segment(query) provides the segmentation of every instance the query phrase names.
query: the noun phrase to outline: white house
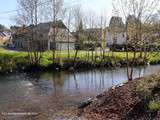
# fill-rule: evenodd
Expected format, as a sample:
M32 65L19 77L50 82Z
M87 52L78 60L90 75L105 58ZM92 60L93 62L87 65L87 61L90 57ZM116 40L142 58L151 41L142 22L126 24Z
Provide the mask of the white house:
M123 22L121 17L117 17L113 16L110 21L109 27L105 28L106 30L106 39L107 43L106 41L108 47L112 46L113 44L116 45L124 45L126 41L126 37L127 37L125 30L125 26Z
M48 45L48 49L50 50L54 48L54 49L63 50L61 49L66 50L69 48L70 50L74 50L75 49L75 45L76 39L71 33L68 29L63 23L62 21L58 21L55 28L55 26L54 26L50 28L48 36L49 36Z
M7 45L7 44L10 40L11 36L9 32L7 31L0 31L0 45Z
M106 32L106 35L107 47L114 45L112 44L119 45L124 45L126 42L126 32L116 33L114 36L110 33L112 32L107 31L109 32Z
M69 49L75 49L75 44L76 38L70 33L67 28L62 21L56 21L54 25L53 22L41 23L35 26L35 25L26 26L20 27L15 27L17 26L12 27L12 43L15 49L26 50L29 48L37 49L48 50L55 49L60 50L67 50L69 46ZM35 36L36 36L36 40L32 40L32 35ZM68 31L69 32L69 36L68 33ZM57 29L52 29L55 28ZM54 31L56 32L53 32ZM37 34L34 34L35 33ZM55 33L57 34L54 34Z

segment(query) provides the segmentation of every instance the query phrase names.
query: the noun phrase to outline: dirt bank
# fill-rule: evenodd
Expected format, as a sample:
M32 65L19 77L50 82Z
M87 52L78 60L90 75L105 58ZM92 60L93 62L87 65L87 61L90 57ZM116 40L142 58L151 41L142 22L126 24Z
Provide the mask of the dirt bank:
M159 117L158 116L160 115L159 109L154 110L150 110L148 106L150 100L153 100L153 94L148 94L154 90L155 86L157 86L158 82L157 81L160 81L160 74L156 74L156 75L147 76L147 77L128 82L126 84L114 87L108 91L96 97L92 104L87 107L83 109L83 115L90 120L137 120L146 120L153 119L158 120ZM141 88L140 84L144 83L142 87ZM160 90L156 91L156 96L159 91ZM155 82L153 86L153 81L156 81L156 83ZM140 90L139 88L140 86ZM147 91L146 89L147 87Z

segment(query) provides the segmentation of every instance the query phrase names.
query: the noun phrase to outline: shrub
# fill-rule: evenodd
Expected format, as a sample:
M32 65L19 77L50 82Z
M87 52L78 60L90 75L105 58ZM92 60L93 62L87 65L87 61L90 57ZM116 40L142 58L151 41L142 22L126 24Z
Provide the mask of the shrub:
M150 101L149 104L149 108L150 110L154 110L155 111L160 110L160 101Z

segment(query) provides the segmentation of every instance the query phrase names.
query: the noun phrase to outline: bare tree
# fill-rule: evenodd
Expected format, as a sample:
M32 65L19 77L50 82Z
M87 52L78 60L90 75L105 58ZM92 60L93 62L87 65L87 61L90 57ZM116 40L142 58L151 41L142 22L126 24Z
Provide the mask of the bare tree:
M62 19L63 7L63 0L51 0L51 6L48 7L51 8L50 15L53 22L53 24L51 26L52 30L51 28L52 32L52 35L50 39L52 41L49 41L50 45L49 44L50 48L48 48L52 50L52 53L53 57L52 55L53 62L54 62L56 55L55 57L56 53L56 38L59 31L58 28L59 26L57 22L58 22L61 17Z
M75 55L74 58L74 62L75 62L77 57L80 45L81 39L80 38L81 34L83 31L83 14L80 6L76 6L78 7L74 8L74 24L76 32L77 36L76 34L77 41L76 45L77 44Z
M101 28L100 26L101 30L101 48L102 54L102 58L101 63L105 58L105 54L106 44L105 40L106 42L106 33L105 29L106 25L106 16L105 18L102 14L101 17L101 26L100 24Z
M116 4L116 12L117 10L119 14L122 15L126 22L126 30L125 30L127 35L126 42L126 52L127 68L127 72L128 80L132 80L133 78L133 68L137 59L137 50L141 51L140 52L140 57L142 57L142 52L148 50L146 49L145 48L146 44L148 44L146 37L144 37L144 33L145 33L144 29L144 25L145 23L149 23L149 20L152 15L155 11L159 3L159 0L117 0L114 2L118 2L118 4ZM133 55L131 59L130 60L129 58L129 51L133 51ZM129 59L130 61L129 63Z
M96 25L95 20L96 20L94 16L95 16L95 13L93 11L89 11L86 17L87 19L87 23L89 30L87 34L86 32L87 39L86 37L87 41L88 53L88 61L90 57L90 53L89 55L91 49L92 53L92 56L91 54L92 58L91 56L93 62L94 58L94 51L96 47L97 35L96 35L98 31L96 31L95 23Z
M70 31L72 19L71 16L71 11L72 13L71 9L68 13L67 18L67 24L68 30L67 28L68 32L67 38L68 40L68 47L67 45L68 53L68 60L70 57Z
M42 51L40 44L41 44L39 40L38 42L37 30L36 29L38 22L38 11L39 13L38 7L41 3L41 1L39 0L18 0L19 7L21 8L21 11L18 12L17 22L22 25L22 24L25 25L23 24L27 25L31 25L28 27L23 28L25 29L29 32L25 34L29 34L30 37L29 37L26 35L24 39L27 39L28 43L27 41L28 47L28 52L29 60L31 63L32 64L39 64L40 62L40 61L42 54L41 49Z
M17 16L16 14L15 19L18 25L28 25L33 24L34 20L33 21L34 17L34 8L33 1L29 0L17 0L18 6L21 10L17 12Z

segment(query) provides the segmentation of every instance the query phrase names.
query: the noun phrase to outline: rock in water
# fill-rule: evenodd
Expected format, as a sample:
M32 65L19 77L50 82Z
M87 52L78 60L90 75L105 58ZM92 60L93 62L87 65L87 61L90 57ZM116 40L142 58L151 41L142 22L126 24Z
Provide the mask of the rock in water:
M92 103L93 99L94 98L89 98L81 102L78 106L79 110L80 109L84 108Z
M74 67L70 67L69 70L70 71L74 71Z
M103 97L104 95L105 94L100 94L95 97L98 98L98 99Z

